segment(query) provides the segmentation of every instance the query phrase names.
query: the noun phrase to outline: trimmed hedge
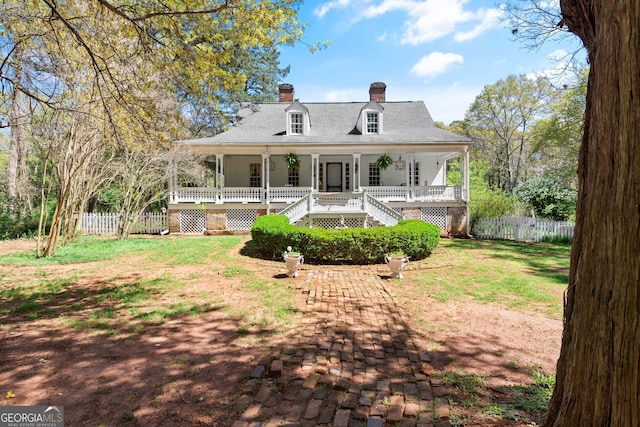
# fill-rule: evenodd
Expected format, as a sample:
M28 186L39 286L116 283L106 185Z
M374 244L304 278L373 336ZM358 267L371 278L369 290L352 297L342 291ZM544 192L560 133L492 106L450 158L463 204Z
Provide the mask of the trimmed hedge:
M275 258L281 256L288 246L303 254L306 262L327 263L348 263L363 264L382 263L386 254L401 250L413 260L426 258L440 241L440 229L435 225L418 220L402 220L395 226L368 228L329 229L298 227L290 224L286 216L278 214L260 216L253 224L251 234L255 249L263 256Z

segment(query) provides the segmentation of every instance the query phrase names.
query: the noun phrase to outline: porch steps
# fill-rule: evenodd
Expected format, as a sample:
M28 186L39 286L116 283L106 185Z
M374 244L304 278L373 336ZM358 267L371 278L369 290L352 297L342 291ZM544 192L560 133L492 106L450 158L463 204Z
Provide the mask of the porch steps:
M381 225L394 225L402 219L402 215L394 210L385 203L373 197L366 192L345 192L341 193L313 193L307 195L281 211L280 213L287 216L292 223L305 224L312 227L316 223L323 228L363 227ZM359 221L361 225L356 225Z

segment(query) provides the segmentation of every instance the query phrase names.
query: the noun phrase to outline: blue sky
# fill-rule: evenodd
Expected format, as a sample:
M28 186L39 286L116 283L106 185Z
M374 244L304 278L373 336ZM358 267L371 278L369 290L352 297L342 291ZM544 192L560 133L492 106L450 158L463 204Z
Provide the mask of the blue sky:
M339 0L317 1L308 0L301 6L299 17L307 26L304 40L310 44L328 39L331 43L327 49L311 53L305 44L282 48L280 57L281 65L291 65L291 70L285 81L294 85L295 96L303 102L344 101L368 101L369 83L380 81L387 83L386 101L424 101L429 109L434 120L448 124L455 120L462 120L469 106L486 85L491 85L510 75L548 73L560 66L558 60L577 46L562 46L556 43L548 43L536 51L525 50L521 42L514 40L500 7L492 0Z

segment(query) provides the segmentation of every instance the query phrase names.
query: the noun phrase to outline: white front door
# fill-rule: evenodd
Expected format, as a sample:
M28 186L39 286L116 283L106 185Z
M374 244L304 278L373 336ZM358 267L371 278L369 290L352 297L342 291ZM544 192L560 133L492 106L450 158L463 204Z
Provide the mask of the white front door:
M326 163L327 175L327 182L326 191L331 192L342 192L342 163Z

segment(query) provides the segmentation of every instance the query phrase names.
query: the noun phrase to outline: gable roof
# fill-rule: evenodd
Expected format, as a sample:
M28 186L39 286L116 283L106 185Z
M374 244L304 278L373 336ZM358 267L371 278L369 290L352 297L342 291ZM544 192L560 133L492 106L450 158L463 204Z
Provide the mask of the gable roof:
M314 103L300 103L307 108L312 125L307 135L286 135L286 111L291 104L287 103L252 103L242 105L238 112L236 121L230 129L212 137L179 141L191 145L247 145L266 144L270 145L307 144L349 144L386 145L398 143L405 144L435 144L470 145L472 140L436 127L423 101L407 101L405 102L383 102L379 103L384 110L384 133L362 135L355 127L362 110L370 102Z

